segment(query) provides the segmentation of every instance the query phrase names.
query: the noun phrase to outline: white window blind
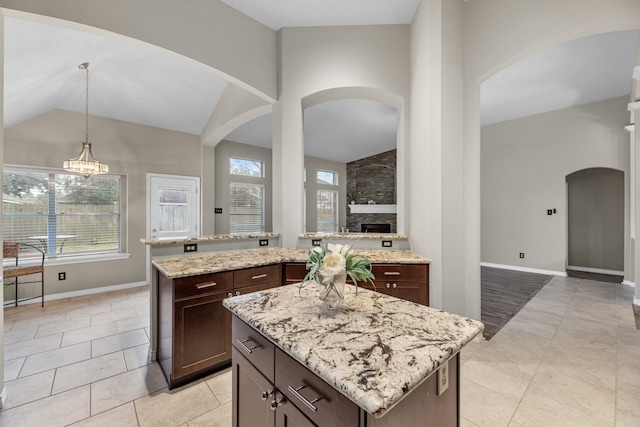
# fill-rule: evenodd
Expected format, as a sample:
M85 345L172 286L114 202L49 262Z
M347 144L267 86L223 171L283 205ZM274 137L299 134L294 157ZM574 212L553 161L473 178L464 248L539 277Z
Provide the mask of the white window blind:
M317 190L317 232L325 232L329 233L333 232L337 232L338 228L337 208L338 206L338 191L332 190Z
M230 230L231 234L240 234L263 233L265 229L264 210L264 185L260 184L238 183L230 183Z
M94 176L88 179L77 175L40 171L5 168L3 174L3 240L27 243L37 246L44 250L48 257L69 255L90 254L120 251L121 222L120 203L121 187L120 176Z

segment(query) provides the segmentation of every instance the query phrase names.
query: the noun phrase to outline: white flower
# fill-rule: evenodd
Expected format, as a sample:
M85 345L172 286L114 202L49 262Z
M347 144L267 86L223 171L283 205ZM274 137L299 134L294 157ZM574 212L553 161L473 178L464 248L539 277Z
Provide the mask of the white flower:
M333 280L333 277L340 274L345 274L346 264L345 257L337 251L337 253L332 251L326 254L323 259L322 264L320 267L319 272L322 277L322 281L325 283L328 283Z
M347 253L350 249L350 245L334 244L329 243L326 248L331 252L336 254L340 254L344 256L346 256Z
M319 253L322 252L322 248L317 246L315 247L314 248L313 246L312 251Z

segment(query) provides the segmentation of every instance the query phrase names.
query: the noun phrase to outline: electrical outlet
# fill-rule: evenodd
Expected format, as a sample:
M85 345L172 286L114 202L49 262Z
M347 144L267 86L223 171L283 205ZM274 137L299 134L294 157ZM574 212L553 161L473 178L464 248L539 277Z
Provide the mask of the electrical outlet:
M268 246L269 242L268 243L268 239L260 239L259 242L259 246Z
M312 242L312 246L321 246L322 242L322 240L320 239L313 239Z
M524 253L519 253L519 258L523 259L524 257Z
M223 209L221 208L215 208L214 211L215 214L221 214L223 213Z
M59 272L58 275L58 280L61 281L66 280L66 272Z
M392 241L390 240L382 240L382 247L392 247Z
M547 215L551 215L553 214L553 210L552 209L548 209L547 211Z
M448 389L449 385L448 360L438 369L437 396L441 395Z
M197 252L197 244L193 243L194 244L185 244L184 247L184 252Z

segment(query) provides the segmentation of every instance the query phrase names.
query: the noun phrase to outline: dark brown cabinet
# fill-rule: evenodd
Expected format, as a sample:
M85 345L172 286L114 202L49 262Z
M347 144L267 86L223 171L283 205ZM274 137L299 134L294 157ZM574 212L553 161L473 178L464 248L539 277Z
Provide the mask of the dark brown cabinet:
M180 385L228 365L231 360L231 314L222 306L222 300L227 297L254 292L281 285L281 268L279 264L175 279L169 279L158 271L158 361L164 373L170 388Z
M459 426L459 360L457 354L448 363L448 390L438 394L437 373L433 374L380 419L368 414L323 380L278 348L266 338L238 318L233 315L232 408L232 427L315 427L319 426L350 427L442 426L449 427Z
M377 263L372 265L372 270L376 278L374 285L367 282L360 282L358 286L390 295L399 298L425 305L429 305L429 264L387 264ZM305 263L285 263L283 268L285 280L285 284L298 283L303 279L307 272Z

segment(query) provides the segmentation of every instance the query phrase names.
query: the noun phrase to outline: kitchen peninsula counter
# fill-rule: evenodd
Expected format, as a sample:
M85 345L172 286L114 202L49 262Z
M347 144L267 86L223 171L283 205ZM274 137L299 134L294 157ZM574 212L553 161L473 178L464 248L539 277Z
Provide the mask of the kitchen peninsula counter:
M265 249L254 249L205 253L194 255L185 255L153 259L152 265L168 278L172 279L213 273L287 262L306 262L308 258L308 249L267 248ZM430 260L410 250L353 250L354 253L367 257L372 263L389 264L429 264Z
M317 297L315 286L307 286L300 291L295 284L226 299L222 303L236 316L289 356L375 418L382 417L418 387L425 396L435 396L436 390L426 392L420 385L456 356L455 371L457 377L457 353L471 340L482 332L484 326L480 322L371 291L360 289L356 298L354 287L350 285L343 307L329 312ZM453 417L457 417L458 389L453 384L449 401L456 400ZM405 416L412 411L401 409ZM288 397L294 403L296 398Z

